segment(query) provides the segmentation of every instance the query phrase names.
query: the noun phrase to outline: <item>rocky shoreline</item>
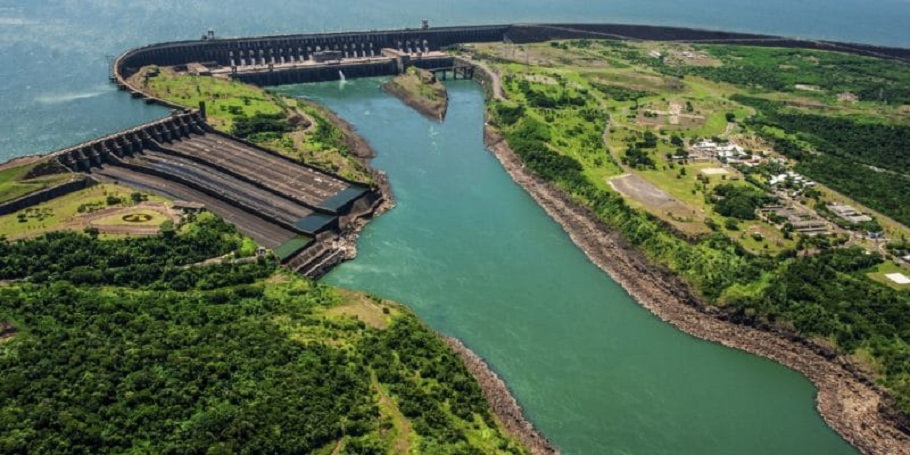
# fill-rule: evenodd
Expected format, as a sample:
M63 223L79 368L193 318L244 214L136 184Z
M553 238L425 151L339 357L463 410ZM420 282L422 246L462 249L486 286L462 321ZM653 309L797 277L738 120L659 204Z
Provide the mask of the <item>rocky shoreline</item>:
M760 329L730 322L719 308L704 305L691 295L687 288L668 271L652 264L637 250L629 245L615 232L598 220L596 216L553 185L534 175L508 146L498 132L490 126L485 126L484 136L486 144L515 182L528 192L550 217L557 221L589 259L618 283L640 304L662 320L693 336L768 358L799 372L808 378L818 389L817 408L824 420L848 442L865 454L910 455L910 436L899 429L896 422L886 416L891 402L886 392L850 365L848 361L807 340L770 328Z
M505 383L489 366L483 359L463 344L460 340L440 335L449 347L460 357L479 384L490 407L494 414L502 423L507 433L522 444L534 455L556 455L560 453L550 441L536 430L530 422L526 419L520 406L513 396Z

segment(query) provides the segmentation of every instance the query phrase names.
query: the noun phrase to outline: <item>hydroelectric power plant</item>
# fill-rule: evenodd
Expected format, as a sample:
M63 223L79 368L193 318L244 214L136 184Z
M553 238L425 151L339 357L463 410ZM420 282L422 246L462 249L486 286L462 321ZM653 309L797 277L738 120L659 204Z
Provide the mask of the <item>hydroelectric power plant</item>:
M146 66L172 67L202 75L215 75L263 86L394 75L411 66L473 80L475 76L472 65L442 51L449 46L472 42L530 43L558 39L639 39L714 43L733 42L750 45L825 49L899 59L910 58L908 50L853 44L799 40L760 35L665 27L601 24L502 25L430 28L426 21L417 29L291 35L225 39L210 32L198 40L155 44L126 51L112 62L111 81L137 98L174 108L172 116L55 152L57 163L97 181L115 181L177 199L200 203L232 223L263 246L273 249L285 265L308 276L317 277L345 258L339 241L360 219L370 218L384 198L378 187L346 180L331 173L290 160L279 153L215 130L207 124L204 106L198 111L150 96L129 79Z

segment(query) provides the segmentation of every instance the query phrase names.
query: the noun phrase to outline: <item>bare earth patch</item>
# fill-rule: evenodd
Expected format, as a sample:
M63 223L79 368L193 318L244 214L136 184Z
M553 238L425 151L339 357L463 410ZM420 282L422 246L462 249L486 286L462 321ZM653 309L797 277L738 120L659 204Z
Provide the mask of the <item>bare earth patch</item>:
M13 324L8 322L0 321L0 343L3 343L12 339L16 334L18 330Z
M649 207L663 209L674 208L678 206L684 208L685 206L668 194L645 180L635 175L627 174L627 175L612 179L609 182L612 187L624 195L632 198Z
M0 171L31 164L44 158L44 156L32 155L34 156L29 156L14 158L4 163L0 164Z
M703 222L703 218L693 213L693 209L651 183L634 174L628 174L607 180L613 189L639 203L648 211L671 224L686 234L698 234L708 232L708 228Z

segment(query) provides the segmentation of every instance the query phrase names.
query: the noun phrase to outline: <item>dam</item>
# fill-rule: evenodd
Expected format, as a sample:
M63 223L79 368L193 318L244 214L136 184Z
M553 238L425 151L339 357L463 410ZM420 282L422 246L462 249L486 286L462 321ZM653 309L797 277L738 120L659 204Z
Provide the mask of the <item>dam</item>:
M96 180L116 182L180 200L198 202L229 221L261 245L274 250L282 262L307 275L312 275L307 267L312 260L325 259L309 251L301 257L304 250L310 249L330 256L329 248L324 245L343 232L350 219L368 211L381 198L374 189L289 159L273 151L212 129L198 110L173 113L170 117L59 151L53 154L57 162L73 172L84 174Z
M846 43L801 40L762 35L666 27L611 24L533 24L433 27L424 22L421 27L395 30L305 34L236 38L218 38L211 31L197 40L154 44L126 51L112 61L110 81L138 98L174 109L172 116L53 153L60 165L99 181L114 181L181 200L199 202L232 223L264 247L273 249L284 264L308 276L319 277L344 258L338 243L357 219L370 217L384 197L379 190L291 160L271 150L215 130L206 123L204 109L194 111L144 92L133 76L146 66L168 67L207 76L228 78L260 86L305 83L400 74L409 65L439 73L444 80L447 70L456 78L474 79L472 66L442 51L457 44L475 42L531 43L556 39L611 39L681 41L824 49L899 59L910 59L910 50Z
M399 74L405 65L414 65L426 69L433 69L453 66L453 58L438 52L461 43L502 42L518 44L564 39L606 39L732 43L743 45L782 47L828 50L886 58L910 60L910 50L861 44L789 38L766 35L672 27L617 24L527 24L433 27L424 22L420 28L287 35L235 38L219 38L210 31L202 39L155 44L128 50L112 61L111 80L122 89L130 91L135 97L150 98L127 80L143 67L151 65L177 67L195 64L218 71L227 72L235 79L259 85L276 85L339 80L339 70L347 77L371 77ZM153 102L173 107L179 107L163 100L152 99ZM384 55L389 50L397 56Z

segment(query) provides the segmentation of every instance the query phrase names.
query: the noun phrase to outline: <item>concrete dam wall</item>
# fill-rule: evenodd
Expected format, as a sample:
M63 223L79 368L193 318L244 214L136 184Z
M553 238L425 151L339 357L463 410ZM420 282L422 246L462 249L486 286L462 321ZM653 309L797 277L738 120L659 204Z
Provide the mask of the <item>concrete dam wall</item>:
M883 58L910 60L910 49L886 47L862 44L815 40L807 40L767 35L717 31L677 27L618 24L531 24L510 26L507 32L509 39L515 43L528 43L564 39L611 39L694 42L722 44L734 44L767 47L799 48L836 51Z
M426 52L465 42L493 42L502 40L510 26L491 26L453 27L334 33L289 35L247 38L213 39L156 44L127 51L114 62L114 73L125 79L144 66L150 65L169 66L182 65L192 62L205 62L227 67L257 64L261 65L308 61L318 52L337 51L345 58L379 56L383 48L395 49L407 53Z
M130 50L122 54L114 61L112 71L116 83L127 89L126 79L146 65L173 66L195 62L224 67L283 65L313 61L320 52L332 52L344 59L377 57L385 47L407 54L415 54L436 51L452 45L474 42L502 42L527 43L561 39L619 39L724 43L772 47L785 47L830 50L887 58L910 59L910 49L882 47L862 44L796 39L776 36L674 27L615 24L517 24L513 25L463 26L335 33L300 34L241 38L215 38L155 44ZM338 69L332 69L332 65L324 65L320 68L296 69L283 76L264 76L258 73L237 76L241 79L256 83L290 83L338 80ZM352 66L349 77L373 76L396 74L389 63Z

